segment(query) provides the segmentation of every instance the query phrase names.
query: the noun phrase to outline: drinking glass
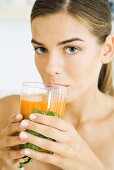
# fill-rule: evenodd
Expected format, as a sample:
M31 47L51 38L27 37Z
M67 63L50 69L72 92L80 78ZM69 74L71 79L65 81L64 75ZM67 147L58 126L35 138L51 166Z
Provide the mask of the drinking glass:
M24 119L29 119L29 116L31 113L40 114L51 116L55 116L58 118L63 118L65 109L66 99L67 91L67 87L66 85L54 84L48 84L37 82L26 82L22 83L22 89L20 97L20 109L22 116L23 114ZM23 148L28 148L32 149L36 151L42 152L46 152L51 153L51 152L39 147L29 143L25 143L27 144L21 144L20 147ZM47 137L37 133L34 131L30 130L26 130L27 132L39 137L54 141L53 139ZM23 157L25 158L29 158L24 162L21 162L19 167L21 168L25 166L29 161L30 163L31 158L27 157Z

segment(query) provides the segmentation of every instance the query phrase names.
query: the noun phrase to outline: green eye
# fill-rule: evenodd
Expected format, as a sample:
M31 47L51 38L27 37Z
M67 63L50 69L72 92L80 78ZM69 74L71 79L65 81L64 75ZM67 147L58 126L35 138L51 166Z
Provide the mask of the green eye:
M43 47L37 47L36 49L35 47L35 52L38 54L42 54L46 52L47 50Z
M65 53L72 54L76 54L78 50L78 48L74 47L67 47L65 51L67 52Z

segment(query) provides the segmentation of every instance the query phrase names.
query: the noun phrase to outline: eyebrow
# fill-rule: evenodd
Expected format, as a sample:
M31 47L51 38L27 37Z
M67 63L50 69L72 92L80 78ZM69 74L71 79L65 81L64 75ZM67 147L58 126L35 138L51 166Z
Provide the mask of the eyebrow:
M58 43L57 46L66 44L67 43L73 42L74 41L78 41L85 42L85 41L79 38L71 38L73 39L66 40ZM32 38L31 43L32 43L43 46L46 46L40 42L37 41L33 39Z

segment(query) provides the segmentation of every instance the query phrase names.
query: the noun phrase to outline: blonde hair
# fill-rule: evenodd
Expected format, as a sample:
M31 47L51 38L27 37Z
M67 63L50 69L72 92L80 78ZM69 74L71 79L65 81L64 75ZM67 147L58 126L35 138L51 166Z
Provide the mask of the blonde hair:
M113 77L112 67L112 63L111 62L107 64L102 66L99 76L98 87L103 93L108 94L112 96L114 95L113 85L113 81L112 77Z
M39 16L43 16L59 12L64 11L73 16L82 20L87 25L90 30L91 33L97 37L98 43L104 43L106 39L106 38L111 32L112 27L111 22L112 21L110 7L108 1L109 0L36 0L32 9L31 16L31 23L33 19ZM113 95L112 75L112 64L110 63L108 64L102 65L102 67L99 75L98 86L99 90L106 94Z

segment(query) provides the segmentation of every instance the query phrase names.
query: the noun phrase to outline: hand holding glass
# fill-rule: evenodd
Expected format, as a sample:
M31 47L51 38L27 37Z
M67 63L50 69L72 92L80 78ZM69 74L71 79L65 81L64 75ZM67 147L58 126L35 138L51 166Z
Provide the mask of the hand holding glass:
M65 109L66 99L67 90L67 86L56 84L45 84L37 82L26 82L22 84L22 90L20 98L21 114L23 115L24 119L29 119L29 115L32 113L39 114L47 115L51 116L55 116L59 118L63 118L64 113ZM44 152L50 152L45 150L44 149L29 143L27 143L22 145L21 144L21 148L29 148L37 151ZM54 140L42 135L30 130L27 130L27 132L39 137L45 138L49 140ZM31 160L31 158L30 157L27 161L23 162L21 162L19 167L21 168Z

